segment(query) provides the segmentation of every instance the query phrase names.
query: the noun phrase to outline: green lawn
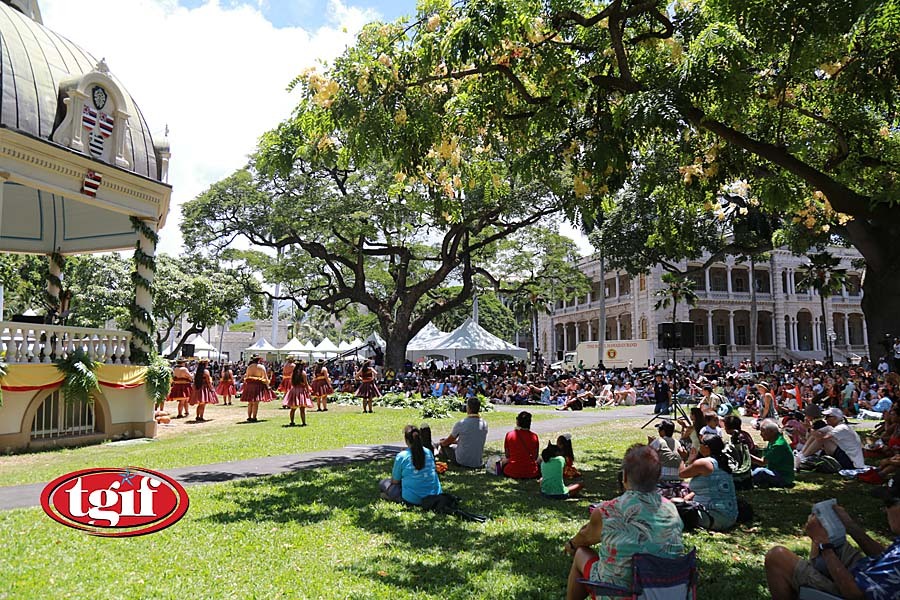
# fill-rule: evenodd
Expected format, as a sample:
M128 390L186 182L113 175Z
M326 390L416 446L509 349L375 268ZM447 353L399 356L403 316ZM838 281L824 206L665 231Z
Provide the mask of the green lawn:
M421 599L426 598L562 598L570 562L561 545L587 520L587 504L616 496L615 475L626 446L647 439L633 422L616 421L573 431L578 464L585 476L587 495L578 501L554 502L539 497L537 482L518 482L469 471L451 471L442 476L445 489L464 498L466 509L491 515L487 524L473 524L374 499L377 479L389 473L390 461L321 469L281 476L189 488L191 506L186 518L164 532L131 539L98 539L58 525L37 509L0 512L0 598L273 598ZM803 475L799 486L792 491L758 491L746 495L756 509L757 522L727 534L689 533L685 545L699 548L701 573L700 598L736 600L766 598L762 559L767 548L778 542L805 553L807 543L799 533L813 502L834 496L884 541L888 531L877 501L865 494L871 487L830 477ZM352 424L348 415L329 428L335 437Z
M258 424L248 424L241 422L246 416L246 405L210 406L205 416L213 421L198 425L184 420L174 420L178 433L164 432L160 438L151 442L127 445L109 444L14 455L0 456L0 486L44 482L74 470L93 467L134 465L152 469L161 469L339 448L349 445L402 441L402 427L408 423L420 424L423 420L418 410L377 408L372 414L362 415L359 408L331 405L327 413L308 412L308 427L288 429L281 427L289 421L288 411L279 409L280 402L261 405ZM428 420L432 425L435 438L446 435L461 414L450 419ZM490 424L514 425L515 414L507 412L490 412L483 415ZM535 420L553 419L563 413L535 415Z

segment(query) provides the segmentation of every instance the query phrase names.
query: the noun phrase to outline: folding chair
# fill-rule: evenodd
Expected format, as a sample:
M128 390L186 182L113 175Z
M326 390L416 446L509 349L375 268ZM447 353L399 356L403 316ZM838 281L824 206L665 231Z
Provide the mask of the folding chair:
M577 580L590 589L595 596L603 596L629 598L633 600L696 600L697 584L697 571L696 548L689 553L674 559L639 553L633 556L633 581L631 590L602 582L581 579Z

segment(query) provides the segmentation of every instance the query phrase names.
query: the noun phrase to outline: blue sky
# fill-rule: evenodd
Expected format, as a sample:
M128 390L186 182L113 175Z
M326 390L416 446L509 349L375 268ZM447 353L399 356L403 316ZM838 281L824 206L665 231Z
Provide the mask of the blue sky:
M328 0L219 0L224 7L243 4L259 7L268 20L277 27L302 27L306 29L317 29L329 23ZM416 0L344 0L344 4L351 7L376 11L385 20L393 20L401 16L410 16L415 13ZM188 8L195 8L208 0L179 0L179 4Z

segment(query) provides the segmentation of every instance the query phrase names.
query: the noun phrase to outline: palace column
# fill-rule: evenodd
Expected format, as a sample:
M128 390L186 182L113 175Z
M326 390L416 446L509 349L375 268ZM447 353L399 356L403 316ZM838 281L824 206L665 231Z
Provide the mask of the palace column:
M729 332L730 336L729 340L729 344L733 346L736 345L735 342L734 311L730 310L729 313Z
M820 327L819 318L817 317L813 319L812 329L813 337L813 350L816 351L820 350Z
M798 322L796 317L790 316L791 338L791 349L797 351L799 350L798 329Z
M862 324L863 343L866 349L866 356L869 352L868 348L869 344L867 332L867 326L865 321L865 317L863 315Z
M773 336L773 344L775 345L776 355L779 348L788 348L788 332L785 328L785 317L787 312L785 300L786 290L783 289L781 273L777 269L779 268L776 262L775 253L773 253L770 259L771 289L773 296L773 323L777 322L779 326L775 328Z
M592 320L588 318L587 325L587 340L591 342L594 338L593 337L593 333Z
M617 334L616 339L621 341L622 337L622 326L621 315L620 315L616 317L616 330Z
M844 327L844 338L845 345L848 349L851 345L850 342L849 319L849 313L844 313L843 325Z
M568 323L563 322L562 326L563 334L563 354L568 350Z
M576 321L574 324L574 329L575 345L577 349L577 346L580 342L580 323Z
M705 274L705 291L708 292L711 290L710 281L710 270L711 269L707 268L704 270Z
M708 345L711 347L714 345L713 324L713 319L712 310L707 310Z

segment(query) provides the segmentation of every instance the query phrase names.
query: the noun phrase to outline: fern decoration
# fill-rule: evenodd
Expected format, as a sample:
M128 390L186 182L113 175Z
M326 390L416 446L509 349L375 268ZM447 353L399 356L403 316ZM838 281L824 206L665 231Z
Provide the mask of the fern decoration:
M167 361L159 355L154 355L150 361L145 377L145 382L148 396L155 404L164 401L168 395L171 388L172 378L172 371Z
M96 373L98 365L83 349L77 349L64 359L56 360L56 367L65 377L62 387L62 392L66 402L82 402L89 403L93 401L92 392L99 389L98 379Z

